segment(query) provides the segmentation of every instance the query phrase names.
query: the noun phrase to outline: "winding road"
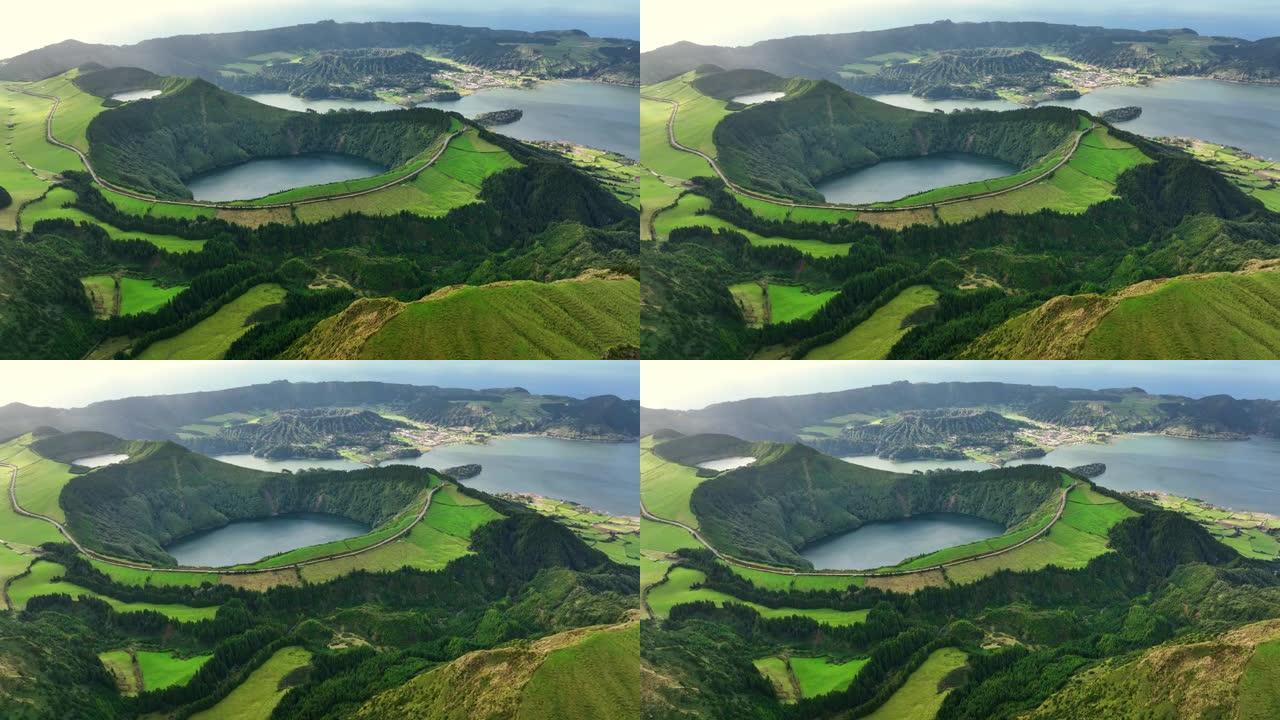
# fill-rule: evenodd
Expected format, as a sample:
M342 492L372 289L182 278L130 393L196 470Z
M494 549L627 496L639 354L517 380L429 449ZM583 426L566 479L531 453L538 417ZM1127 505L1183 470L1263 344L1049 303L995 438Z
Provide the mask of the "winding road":
M668 141L672 148L699 156L707 162L725 184L737 193L771 204L795 208L826 209L865 212L893 212L930 209L942 206L999 196L1024 188L1051 176L1071 160L1084 136L1096 128L1097 124L1092 124L1087 128L1077 131L1070 149L1059 162L1039 175L1013 186L994 191L941 200L929 203L888 207L881 205L862 205L831 203L803 203L773 196L744 188L729 179L714 158L697 149L683 145L676 139L675 124L680 105L676 100L643 95L642 99L668 103L673 106L667 122Z
M87 548L74 538L63 524L48 516L26 510L18 502L16 488L18 467L9 463L0 463L0 467L8 468L10 472L9 493L9 503L16 514L50 523L81 553L109 565L150 572L195 573L212 573L224 575L246 575L267 573L300 568L319 563L363 554L384 546L405 536L425 517L435 493L446 485L440 484L430 489L421 508L413 522L393 535L371 545L357 549L266 568L205 567L199 566L156 566L109 556Z
M53 120L61 101L60 97L34 92L23 88L7 87L9 91L54 101L46 117L46 139L49 143L74 152L80 159L95 183L122 195L142 201L159 204L216 209L237 210L257 210L291 208L304 205L353 198L371 194L412 180L434 164L448 148L453 139L464 131L455 131L447 135L435 153L425 164L409 173L372 188L359 191L302 199L290 202L246 205L245 201L229 202L186 201L160 198L124 188L101 178L91 164L89 158L78 148L57 139L53 131Z
M804 571L765 564L734 557L718 550L695 529L681 522L655 515L648 510L641 497L642 517L657 522L681 528L689 533L718 558L726 563L746 568L780 575L799 576L876 577L905 576L945 570L947 568L966 563L998 556L1018 549L1044 536L1061 518L1065 510L1068 494L1080 483L1074 482L1062 491L1057 510L1052 520L1034 534L1016 544L990 552L966 557L932 566L909 570L893 571L860 570L838 571Z

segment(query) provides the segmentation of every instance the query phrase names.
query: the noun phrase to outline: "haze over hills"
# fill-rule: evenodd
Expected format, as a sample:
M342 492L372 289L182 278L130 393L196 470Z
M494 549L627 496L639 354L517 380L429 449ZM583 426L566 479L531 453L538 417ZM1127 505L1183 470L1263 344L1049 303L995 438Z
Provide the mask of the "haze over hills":
M699 410L681 411L641 408L641 433L647 435L666 427L683 433L723 432L752 440L790 441L805 428L831 419L849 415L878 416L952 408L1003 408L1046 422L1104 428L1114 431L1165 431L1209 434L1226 433L1280 437L1280 401L1237 399L1223 394L1196 398L1167 395L1150 395L1137 388L1092 390L982 382L894 383L829 393L749 399L715 404Z
M90 62L108 66L136 66L163 75L200 77L217 82L222 66L259 54L295 49L334 50L381 48L431 47L453 59L486 68L544 73L551 77L613 78L634 81L638 74L639 44L634 40L609 39L583 59L539 51L566 39L587 38L582 31L527 32L409 22L341 23L326 21L276 29L156 38L125 46L90 44L69 40L0 61L0 80L38 80Z
M1163 57L1159 53L1126 51L1135 45L1167 46L1178 37L1199 37L1190 29L1140 31L1037 22L955 22L943 20L893 29L771 39L736 48L681 42L643 53L641 81L646 84L661 81L707 63L728 69L755 68L786 76L799 76L847 82L850 78L839 73L843 67L883 53L969 50L1035 46L1052 47L1070 57L1116 67L1131 67L1150 72L1215 75L1239 79L1272 80L1280 77L1280 65L1274 51L1277 38L1249 41L1236 38L1208 38L1207 50L1193 58Z
M100 401L81 408L42 408L12 403L0 408L0 436L11 437L40 426L52 426L64 431L95 430L134 438L177 439L181 427L207 418L232 413L259 413L376 406L394 407L415 420L451 427L466 426L493 432L537 432L600 437L636 438L638 434L639 401L607 396L584 398L534 395L519 387L475 390L369 382L338 382L298 383L281 381L224 390Z

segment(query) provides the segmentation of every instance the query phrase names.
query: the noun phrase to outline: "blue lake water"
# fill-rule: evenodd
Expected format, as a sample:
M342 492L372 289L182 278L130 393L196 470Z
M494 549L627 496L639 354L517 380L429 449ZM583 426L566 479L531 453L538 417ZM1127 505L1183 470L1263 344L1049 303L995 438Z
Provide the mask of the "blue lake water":
M182 566L221 567L253 562L269 556L299 548L358 536L369 532L370 528L359 522L335 515L315 513L298 513L234 522L220 528L187 536L164 548Z
M815 543L803 549L800 554L818 569L871 569L895 564L914 556L999 535L1006 529L998 523L971 516L952 513L930 513L899 520L869 523L856 530Z
M924 472L941 469L970 470L977 471L991 469L992 465L978 461L966 459L954 460L921 460L903 461L880 458L873 455L841 457L846 462L871 468L903 473Z
M244 96L260 103L288 110L300 112L310 110L320 113L336 110L350 109L375 112L402 109L401 106L381 100L327 99L306 99L294 96L287 93L248 93Z
M918 158L884 160L875 165L831 178L817 184L816 189L823 194L827 202L855 204L894 200L930 189L1016 174L1018 167L997 159L965 153L938 153Z
M756 458L748 456L735 456L707 461L697 464L697 467L719 471L731 470L751 464L755 462Z
M530 88L498 88L480 91L463 97L459 100L423 103L419 106L458 112L467 117L498 110L521 109L524 116L516 122L492 127L494 132L523 140L565 141L613 151L638 160L639 154L639 88L590 82L565 80L541 82Z
M785 97L785 93L774 91L772 92L764 92L747 94L733 97L731 101L746 105L749 105L772 101Z
M468 464L481 464L482 473L461 483L490 493L523 492L577 502L593 509L620 515L639 515L639 443L603 443L540 437L502 437L480 445L461 444L436 448L415 459L387 461L442 470Z
M353 156L330 153L313 153L299 156L257 159L201 174L187 180L186 184L196 200L217 202L253 199L294 188L369 177L383 173L386 169L374 162Z

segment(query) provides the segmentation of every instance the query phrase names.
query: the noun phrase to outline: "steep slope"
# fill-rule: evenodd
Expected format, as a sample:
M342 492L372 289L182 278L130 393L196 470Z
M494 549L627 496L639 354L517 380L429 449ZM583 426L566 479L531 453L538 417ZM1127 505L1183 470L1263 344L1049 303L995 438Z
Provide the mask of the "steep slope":
M979 338L964 351L963 357L978 358L1068 359L1079 358L1135 359L1265 359L1280 356L1280 270L1273 261L1251 271L1180 276L1172 279L1139 283L1107 296L1093 295L1059 296L1028 312L1015 317Z
M399 166L422 153L452 128L455 118L439 110L425 109L379 113L346 112L332 113L300 113L267 106L220 89L204 80L173 80L162 95L146 103L132 103L97 115L86 130L94 169L106 180L164 197L188 198L192 195L183 182L196 174L258 158L294 155L315 152L338 152L370 160L388 168Z
M340 314L322 322L295 343L282 357L304 359L450 358L501 359L600 358L633 356L639 344L638 316L633 310L639 303L640 285L635 278L593 273L575 279L544 283L529 281L509 281L480 286L459 286L442 289L414 303L402 303L389 299L358 300Z
M421 674L400 687L381 693L365 703L353 717L363 719L394 717L421 717L442 720L530 720L553 717L571 720L635 718L639 712L639 623L618 626L581 628L545 637L526 644L473 652Z
M1103 717L1131 720L1156 716L1176 720L1217 717L1253 720L1274 717L1280 709L1274 690L1280 679L1280 620L1269 620L1240 627L1218 637L1199 642L1172 643L1155 647L1133 659L1115 658L1080 674L1025 717L1036 720L1072 720Z

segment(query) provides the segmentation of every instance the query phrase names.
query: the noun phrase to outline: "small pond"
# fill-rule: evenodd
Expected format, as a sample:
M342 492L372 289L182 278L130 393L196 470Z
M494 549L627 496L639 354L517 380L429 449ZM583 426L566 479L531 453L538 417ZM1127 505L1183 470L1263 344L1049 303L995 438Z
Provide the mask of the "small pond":
M947 460L918 460L904 461L881 458L873 455L841 457L846 462L871 468L904 473L912 473L916 471L926 472L931 470L950 469L956 470L977 471L992 469L993 465L969 459Z
M763 92L747 94L734 97L731 101L745 105L750 105L777 100L785 96L784 92L769 91L771 92Z
M698 463L696 467L718 471L724 471L736 469L754 463L757 458L749 456L735 456L731 457L723 458Z
M123 462L130 457L126 454L102 454L73 460L71 464L91 468L96 468Z

